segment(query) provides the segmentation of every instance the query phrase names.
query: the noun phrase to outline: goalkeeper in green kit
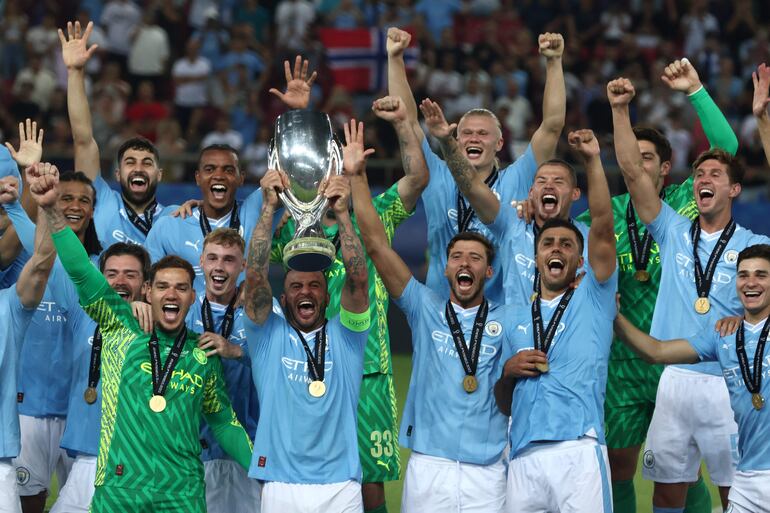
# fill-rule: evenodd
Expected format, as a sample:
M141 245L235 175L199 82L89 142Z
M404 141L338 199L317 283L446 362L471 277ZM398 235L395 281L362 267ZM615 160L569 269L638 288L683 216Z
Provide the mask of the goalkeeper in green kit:
M30 177L30 192L45 213L61 263L76 286L81 304L87 313L99 324L103 340L101 367L102 393L102 419L92 512L116 513L173 512L206 512L199 435L202 415L222 447L247 470L250 463L251 443L230 404L219 357L209 357L197 346L198 334L185 330L185 317L196 296L192 287L194 272L189 263L171 255L155 263L151 270L148 296L156 326L150 334L143 332L134 318L130 306L110 286L98 269L92 265L80 241L66 224L62 213L56 209L58 172L44 169Z
M636 470L641 444L645 439L654 409L658 383L663 367L645 363L618 340L612 344L605 403L605 428L612 479L614 512L636 513L636 501L633 479ZM645 333L649 332L660 282L661 268L658 247L636 214L628 193L612 197L619 276L620 312ZM686 58L675 61L665 68L663 80L671 89L686 93L698 116L712 148L720 148L734 155L738 147L737 139L725 118L700 82L697 72ZM692 219L698 214L693 194L693 177L689 177L682 183L664 187L664 181L670 170L672 149L668 140L656 129L635 127L634 131L642 158L644 169L652 178L663 200L677 212ZM688 489L686 513L711 513L711 501L705 484L701 478ZM590 225L590 212L586 212L577 219Z

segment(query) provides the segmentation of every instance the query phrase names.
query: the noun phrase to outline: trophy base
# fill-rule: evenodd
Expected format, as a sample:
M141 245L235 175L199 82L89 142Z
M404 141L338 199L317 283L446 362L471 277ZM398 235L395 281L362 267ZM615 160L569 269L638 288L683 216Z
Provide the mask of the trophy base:
M336 248L331 242L324 238L316 237L304 237L295 239L286 244L284 251L283 262L289 268L296 271L305 272L311 272L322 271L329 267L335 258Z

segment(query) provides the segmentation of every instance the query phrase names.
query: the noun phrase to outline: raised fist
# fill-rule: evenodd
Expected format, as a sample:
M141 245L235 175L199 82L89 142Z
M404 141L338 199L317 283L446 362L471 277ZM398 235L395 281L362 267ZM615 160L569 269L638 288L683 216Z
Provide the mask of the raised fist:
M674 61L665 68L661 79L672 89L684 92L690 94L698 90L702 85L697 72L687 58Z
M613 107L627 106L631 101L635 95L635 90L631 81L625 78L619 78L609 82L607 86L607 93L610 104Z
M405 31L394 27L388 28L386 46L387 53L389 57L397 57L401 56L409 45L411 40L411 35Z
M558 33L545 33L539 35L538 40L539 50L540 54L547 58L558 58L562 56L564 49L564 41L562 35Z

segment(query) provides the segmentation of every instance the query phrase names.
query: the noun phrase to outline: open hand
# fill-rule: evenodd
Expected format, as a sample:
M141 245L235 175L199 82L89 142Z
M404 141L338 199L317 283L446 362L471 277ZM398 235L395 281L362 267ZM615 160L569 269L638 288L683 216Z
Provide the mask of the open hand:
M363 173L365 169L366 159L376 151L373 149L364 149L364 129L363 122L356 123L356 119L351 119L349 123L344 125L344 129L345 143L342 148L343 162L343 173L346 175L358 175Z
M295 60L293 74L288 60L284 61L284 67L286 80L287 84L285 93L280 92L278 89L272 88L268 91L276 96L291 109L302 109L307 108L310 99L311 87L317 76L315 70L308 79L308 72L309 62L306 58L303 62L302 56L297 55Z
M438 103L434 102L429 99L424 99L420 105L420 109L424 115L427 127L431 135L439 139L443 139L452 136L457 126L456 123L450 125L447 121Z
M67 22L67 38L61 29L57 29L62 49L62 55L65 66L69 69L83 69L89 59L98 48L98 45L94 44L89 49L87 46L88 39L93 29L93 22L89 22L82 34L80 22Z
M766 116L768 104L770 100L768 96L770 85L770 68L764 62L758 66L756 71L752 73L752 77L754 88L754 92L752 105L752 109L754 116L759 117Z
M19 122L19 149L17 152L10 143L6 142L5 145L12 157L20 167L28 167L35 163L39 162L42 156L42 146L44 131L42 128L38 131L37 126L37 122L27 118L25 122Z

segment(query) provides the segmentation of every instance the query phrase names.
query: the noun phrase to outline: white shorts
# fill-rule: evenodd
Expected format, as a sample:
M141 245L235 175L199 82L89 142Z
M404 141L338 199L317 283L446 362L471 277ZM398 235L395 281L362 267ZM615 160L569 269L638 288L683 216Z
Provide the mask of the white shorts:
M6 459L0 459L0 513L21 513L21 507L19 497L17 490L15 467L10 458Z
M96 457L92 456L78 455L75 459L70 471L66 484L60 489L58 497L50 513L88 513L89 508L94 494L94 485L96 473Z
M506 467L502 460L489 465L477 465L411 452L405 476L401 508L402 513L420 513L428 511L435 513L495 513L504 511L505 497L505 481Z
M643 459L643 475L645 479L661 483L681 483L697 481L701 458L705 461L712 483L719 487L731 486L738 458L738 432L724 378L669 366L663 372L657 389L655 410L649 427Z
M506 499L506 511L512 513L612 513L612 494L607 449L594 438L585 437L579 440L539 444L522 452L509 463Z
M46 417L42 418L20 415L21 451L18 457L13 460L17 473L17 481L20 496L30 496L37 495L49 488L52 475L56 472L60 488L65 484L73 461L59 445L66 425L66 419L55 417Z
M736 471L732 486L729 493L729 503L725 513L770 513L770 471Z
M246 470L233 460L217 459L204 462L204 472L205 476L207 509L208 513L260 513L261 485L257 480L249 478Z
M358 481L350 481L328 484L297 484L278 482L264 482L262 490L262 503L261 513L363 513L363 502L361 492L361 485Z

